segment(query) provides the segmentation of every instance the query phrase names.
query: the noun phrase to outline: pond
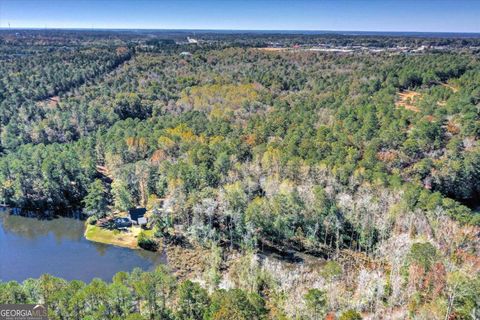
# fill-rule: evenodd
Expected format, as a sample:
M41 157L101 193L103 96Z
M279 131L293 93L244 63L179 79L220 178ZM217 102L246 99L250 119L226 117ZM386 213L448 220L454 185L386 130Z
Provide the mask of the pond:
M152 270L159 264L167 262L164 255L141 250L132 250L88 241L83 236L85 222L70 218L58 218L50 220L41 220L8 214L0 212L0 280L5 281L13 280L22 281L28 278L37 278L46 273L69 280L77 279L87 282L94 278L100 278L106 281L110 281L115 273L122 271L130 271L136 267L146 270Z

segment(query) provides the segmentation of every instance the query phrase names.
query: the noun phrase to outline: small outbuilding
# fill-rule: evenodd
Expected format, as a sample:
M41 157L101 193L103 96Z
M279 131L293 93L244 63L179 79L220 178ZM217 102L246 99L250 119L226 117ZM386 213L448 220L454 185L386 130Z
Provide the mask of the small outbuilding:
M133 223L139 225L144 225L147 223L147 219L143 216L146 214L146 208L131 208L133 209L129 209L128 213L129 213L128 217L131 221Z
M137 221L138 225L143 226L147 224L147 218L143 217L140 218L139 217Z

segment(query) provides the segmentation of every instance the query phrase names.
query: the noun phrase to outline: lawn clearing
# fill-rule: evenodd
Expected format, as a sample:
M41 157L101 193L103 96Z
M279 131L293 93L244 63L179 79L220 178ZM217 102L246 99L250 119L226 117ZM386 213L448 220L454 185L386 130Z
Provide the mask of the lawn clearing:
M134 227L130 228L126 231L111 230L88 224L85 231L85 238L90 241L108 244L134 249L139 249L137 242L137 238L142 229L138 227Z

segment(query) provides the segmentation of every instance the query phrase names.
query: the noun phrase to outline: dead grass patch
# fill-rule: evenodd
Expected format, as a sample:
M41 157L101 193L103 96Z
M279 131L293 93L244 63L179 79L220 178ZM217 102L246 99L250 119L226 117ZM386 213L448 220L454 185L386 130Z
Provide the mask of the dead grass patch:
M415 102L416 102L422 97L420 93L414 91L408 90L404 90L406 91L399 92L397 95L397 100L395 104L396 108L404 108L415 112L419 112L420 110L416 105L415 107Z
M168 261L178 278L190 278L201 277L208 265L209 250L198 246L187 247L178 245L168 245L165 247Z
M443 101L438 101L437 104L438 106L442 107L446 106L446 101L442 100Z
M451 119L447 124L446 128L448 132L452 134L453 135L458 134L460 131L459 125L455 124Z
M388 150L386 151L379 151L377 154L377 159L384 162L391 162L397 159L398 158L398 154L397 151L393 150Z
M441 85L445 87L450 89L451 90L455 93L457 93L459 90L459 88L450 84L446 83L441 83Z

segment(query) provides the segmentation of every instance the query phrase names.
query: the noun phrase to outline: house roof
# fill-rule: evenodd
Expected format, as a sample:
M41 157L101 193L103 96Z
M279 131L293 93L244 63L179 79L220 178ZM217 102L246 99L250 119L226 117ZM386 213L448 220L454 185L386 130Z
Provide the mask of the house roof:
M132 225L132 222L127 218L116 218L114 221L116 226L119 227L128 227Z
M143 217L144 216L146 212L146 208L131 208L133 209L129 209L129 214L131 219L134 220L138 220L138 219Z

